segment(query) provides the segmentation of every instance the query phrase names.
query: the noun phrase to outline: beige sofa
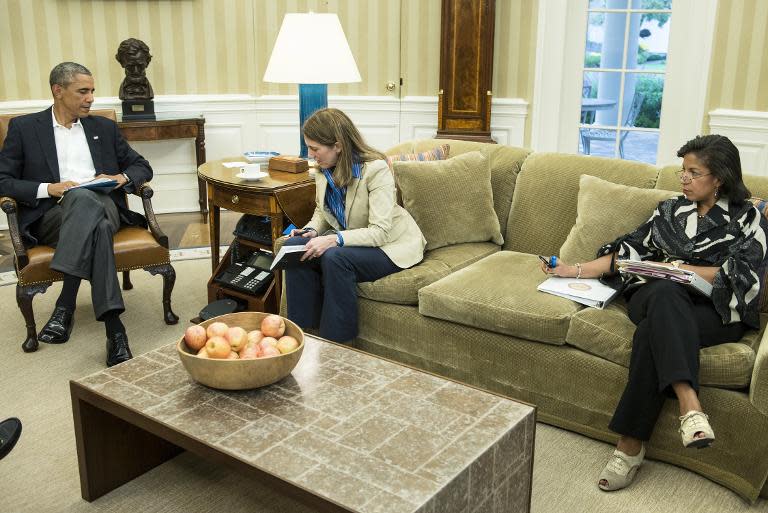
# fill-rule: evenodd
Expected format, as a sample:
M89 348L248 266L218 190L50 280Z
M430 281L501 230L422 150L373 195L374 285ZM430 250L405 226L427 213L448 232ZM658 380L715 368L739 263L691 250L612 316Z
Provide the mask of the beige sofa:
M486 236L482 241L450 243L460 231L477 233L479 220L455 214L468 206L440 195L453 193L438 172L444 164L422 163L394 164L394 171L405 208L413 211L429 242L436 237L443 246L428 250L423 261L415 267L359 287L360 333L354 347L536 405L540 421L613 443L617 437L606 428L626 381L633 329L622 299L603 310L588 308L564 299L535 291L543 278L536 255L560 255L564 242L571 255L594 254L595 244L612 240L617 224L647 219L663 190L679 190L674 166L662 169L636 162L561 154L540 154L517 148L449 140L451 160L479 149L491 169L473 182L491 181L485 198L454 172L455 188L465 190L472 204L491 204L503 241ZM701 352L701 400L718 437L712 448L702 451L684 450L679 436L677 402L669 400L666 404L648 448L648 456L692 470L726 486L753 502L761 492L768 497L768 352L768 344L760 344L763 333L751 332L742 342L705 349ZM388 151L390 155L428 150L447 141L428 140L404 143ZM747 183L755 196L768 197L768 179L748 177ZM581 211L581 233L576 233L577 211ZM435 225L435 216L447 212L441 225ZM471 165L462 170L464 177L476 171ZM586 206L596 222L584 224L588 218ZM589 232L595 223L603 227Z

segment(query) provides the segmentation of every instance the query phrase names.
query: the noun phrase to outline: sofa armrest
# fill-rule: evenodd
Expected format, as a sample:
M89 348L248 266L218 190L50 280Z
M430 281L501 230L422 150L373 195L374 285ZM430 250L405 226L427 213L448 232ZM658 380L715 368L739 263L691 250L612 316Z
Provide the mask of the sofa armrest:
M749 397L751 402L755 408L765 415L768 415L768 329L764 331L762 339L757 350L750 386Z
M133 192L133 193L141 198L144 211L148 226L153 236L158 243L165 248L169 248L168 238L160 228L155 215L151 201L154 192L148 183L143 183L139 189Z
M8 226L18 270L24 267L28 264L28 258L27 253L22 241L18 221L18 209L16 201L9 197L0 197L0 207L6 214L8 222Z

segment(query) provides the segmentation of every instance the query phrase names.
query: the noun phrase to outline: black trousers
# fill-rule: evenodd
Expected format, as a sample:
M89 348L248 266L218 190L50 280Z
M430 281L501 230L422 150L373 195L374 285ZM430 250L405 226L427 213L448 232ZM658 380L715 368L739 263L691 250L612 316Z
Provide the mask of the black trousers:
M101 320L103 314L111 310L125 311L116 269L113 248L113 236L120 228L120 220L117 208L110 196L105 192L100 192L84 189L75 189L66 193L61 202L47 211L33 230L40 243L54 247L55 251L50 267L54 270L90 281L93 308L97 319Z
M320 258L313 259L286 270L286 287L288 318L304 329L319 327L319 336L337 342L345 342L354 339L358 333L357 283L376 280L400 270L379 247L334 247L325 251ZM307 238L293 237L285 241L285 245L300 245L307 242Z
M634 334L628 381L609 426L612 431L644 441L649 440L666 398L675 396L671 386L675 382L688 382L698 393L699 385L699 349L721 343L739 341L747 328L740 322L724 325L711 300L688 290L685 286L666 280L655 280L639 287L630 298L628 304L628 315L637 327Z

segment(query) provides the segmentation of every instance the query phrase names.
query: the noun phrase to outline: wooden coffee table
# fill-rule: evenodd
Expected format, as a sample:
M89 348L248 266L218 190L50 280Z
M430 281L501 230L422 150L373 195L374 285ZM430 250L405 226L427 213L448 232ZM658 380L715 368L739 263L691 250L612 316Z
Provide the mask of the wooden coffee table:
M70 383L82 494L90 502L186 450L204 458L234 466L236 470L323 511L447 513L485 511L529 511L535 427L535 408L307 335L303 356L291 375L275 385L256 390L236 392L212 390L193 382L181 365L172 343L125 363Z

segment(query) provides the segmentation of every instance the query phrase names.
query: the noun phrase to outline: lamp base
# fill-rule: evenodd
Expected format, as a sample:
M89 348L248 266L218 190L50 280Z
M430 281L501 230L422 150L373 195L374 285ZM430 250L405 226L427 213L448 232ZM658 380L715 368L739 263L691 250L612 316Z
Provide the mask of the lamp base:
M300 155L303 159L308 157L308 150L303 137L303 128L304 124L309 117L318 110L327 108L327 84L299 84L300 135Z

